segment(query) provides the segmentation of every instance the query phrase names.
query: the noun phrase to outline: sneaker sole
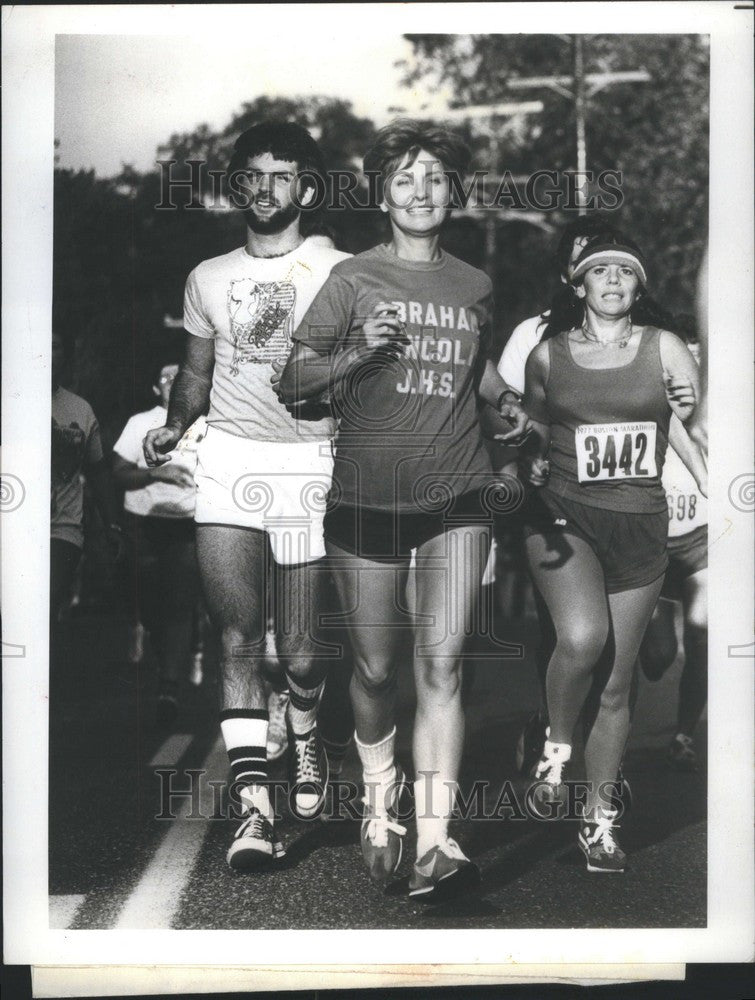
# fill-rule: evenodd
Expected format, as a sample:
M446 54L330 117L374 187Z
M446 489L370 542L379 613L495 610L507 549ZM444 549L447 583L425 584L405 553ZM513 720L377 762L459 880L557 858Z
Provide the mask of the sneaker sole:
M626 866L619 868L612 868L596 867L590 863L588 851L581 841L577 842L586 860L586 870L591 873L606 874L622 874L626 871Z
M250 846L246 846L232 853L227 854L226 859L229 866L232 870L246 872L265 869L273 866L285 856L285 850L278 844L279 850L274 849L273 853L269 853L254 848Z
M475 864L470 862L453 872L448 873L435 884L408 891L409 897L425 902L434 901L444 901L455 897L465 892L475 890L481 883L481 877L479 869Z

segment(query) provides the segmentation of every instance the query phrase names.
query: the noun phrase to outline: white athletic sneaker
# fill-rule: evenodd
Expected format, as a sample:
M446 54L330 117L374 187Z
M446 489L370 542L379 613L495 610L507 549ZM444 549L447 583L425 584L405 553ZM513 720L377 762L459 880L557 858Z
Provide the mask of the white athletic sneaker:
M463 852L456 841L447 836L442 842L434 846L415 862L409 882L409 896L427 901L432 899L447 898L459 892L476 887L480 881L479 869Z

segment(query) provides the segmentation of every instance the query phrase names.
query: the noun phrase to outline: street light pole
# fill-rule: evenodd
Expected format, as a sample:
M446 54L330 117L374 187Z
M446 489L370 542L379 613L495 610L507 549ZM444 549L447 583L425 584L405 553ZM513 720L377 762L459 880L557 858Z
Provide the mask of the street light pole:
M574 81L573 86L576 128L576 145L578 178L581 182L577 187L578 213L581 217L586 214L586 197L583 185L586 181L587 161L586 138L586 107L584 69L583 42L582 36L578 34L573 37L573 71Z

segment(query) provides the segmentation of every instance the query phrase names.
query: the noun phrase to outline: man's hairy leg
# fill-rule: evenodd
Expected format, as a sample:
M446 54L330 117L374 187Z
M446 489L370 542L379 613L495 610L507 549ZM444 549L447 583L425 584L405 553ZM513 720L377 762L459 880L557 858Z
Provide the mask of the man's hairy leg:
M221 652L221 709L265 709L267 705L262 669L265 642L267 574L270 566L267 535L261 531L230 526L197 524L197 551L204 594L211 620L219 635Z

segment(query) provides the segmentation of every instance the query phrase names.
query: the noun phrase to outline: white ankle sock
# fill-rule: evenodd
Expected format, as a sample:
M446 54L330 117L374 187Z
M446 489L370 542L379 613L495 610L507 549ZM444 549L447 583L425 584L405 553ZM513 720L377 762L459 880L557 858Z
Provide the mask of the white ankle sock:
M365 789L365 795L370 806L381 812L385 812L386 804L386 792L396 779L396 772L394 760L395 737L396 732L395 728L382 740L375 744L362 744L355 732L355 742L359 757L362 764Z
M448 824L452 814L457 783L443 780L439 775L434 774L429 777L422 777L414 782L415 798L415 809L417 832L417 855L418 859L434 846L444 841L447 837Z

